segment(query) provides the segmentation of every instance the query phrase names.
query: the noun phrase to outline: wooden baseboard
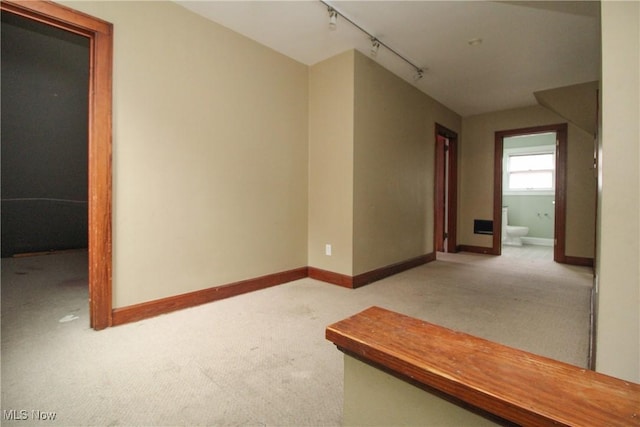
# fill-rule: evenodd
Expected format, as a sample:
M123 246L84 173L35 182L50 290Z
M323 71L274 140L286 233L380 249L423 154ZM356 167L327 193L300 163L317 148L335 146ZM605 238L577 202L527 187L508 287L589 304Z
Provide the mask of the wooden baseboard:
M140 320L222 299L258 290L304 278L308 276L307 266L296 269L272 274L224 285L138 304L114 309L112 313L112 325L115 326Z
M495 252L493 248L489 247L484 247L468 245L460 245L457 247L458 251L477 253L484 254L495 255L499 255L499 254Z
M318 280L349 288L357 288L384 278L421 265L436 260L436 255L434 251L432 253L420 256L383 267L354 276L350 276L321 269L313 267L308 267L309 273L309 277Z
M220 286L205 289L115 309L112 312L112 325L115 326L137 321L167 313L254 291L308 277L348 288L356 288L429 262L435 260L436 256L434 252L364 273L353 277L313 267L304 267Z
M569 256L565 256L562 262L562 263L567 264L580 266L593 267L594 265L594 259L592 258L580 257Z
M348 288L353 288L353 277L346 275L325 270L314 267L308 267L308 277L325 282Z
M137 321L182 309L199 305L274 286L307 277L348 288L357 288L429 262L436 260L436 252L423 255L354 276L350 276L313 267L303 267L224 285L133 305L114 309L112 313L112 325L115 326ZM567 256L563 262L567 264L583 266L593 266L593 259ZM456 248L461 251L485 254L492 254L492 248L465 245L461 245Z
M432 251L432 253L420 256L407 260L390 265L381 268L357 275L353 277L353 289L374 282L401 272L435 260L436 258L436 253Z

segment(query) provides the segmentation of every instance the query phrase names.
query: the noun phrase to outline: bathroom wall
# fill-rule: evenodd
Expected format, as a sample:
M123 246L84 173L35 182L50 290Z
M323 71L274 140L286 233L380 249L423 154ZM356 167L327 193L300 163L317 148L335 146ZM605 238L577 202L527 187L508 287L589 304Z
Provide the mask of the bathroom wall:
M513 225L530 227L527 237L545 238L549 239L553 238L554 230L554 196L539 195L523 196L513 196L503 195L503 206L508 206L508 224Z
M554 217L555 207L554 203L555 195L523 194L524 195L503 194L503 206L508 206L508 223L511 225L524 226L529 227L528 237L552 239L554 236ZM521 148L547 146L553 146L555 143L555 134L535 134L535 135L505 138L504 141L504 150L512 148Z
M541 134L536 134L521 136L516 136L512 137L504 138L504 142L503 149L518 148L522 148L543 146L554 145L555 141L554 134L550 133L543 133Z

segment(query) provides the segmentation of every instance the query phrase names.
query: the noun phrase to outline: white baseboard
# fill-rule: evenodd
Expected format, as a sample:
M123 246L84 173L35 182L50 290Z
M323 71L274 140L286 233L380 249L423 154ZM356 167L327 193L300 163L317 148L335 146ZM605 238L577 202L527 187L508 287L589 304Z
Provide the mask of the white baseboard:
M531 245L548 246L553 246L553 239L547 238L525 237L520 238L523 242L523 243Z

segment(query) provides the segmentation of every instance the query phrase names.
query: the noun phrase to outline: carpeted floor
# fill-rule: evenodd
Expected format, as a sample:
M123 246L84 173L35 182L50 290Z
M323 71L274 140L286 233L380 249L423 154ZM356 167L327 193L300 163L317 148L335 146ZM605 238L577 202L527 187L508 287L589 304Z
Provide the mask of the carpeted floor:
M2 260L2 425L203 425L336 426L341 424L343 385L342 354L324 338L324 327L373 304L576 365L586 366L589 340L589 306L592 278L590 269L560 265L544 260L525 260L469 254L438 254L438 260L353 291L307 279L98 332L89 329L86 281L86 252L73 252L54 255ZM55 419L45 423L34 419L34 411L55 412ZM27 421L8 420L12 415L16 418L26 414Z

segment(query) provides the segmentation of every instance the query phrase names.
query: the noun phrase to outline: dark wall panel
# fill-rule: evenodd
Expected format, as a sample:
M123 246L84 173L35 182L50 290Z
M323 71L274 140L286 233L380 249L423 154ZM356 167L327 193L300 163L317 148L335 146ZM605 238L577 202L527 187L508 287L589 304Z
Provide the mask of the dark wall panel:
M2 11L1 42L1 111L2 257L18 253L87 247L87 165L89 42L87 38L16 16Z

